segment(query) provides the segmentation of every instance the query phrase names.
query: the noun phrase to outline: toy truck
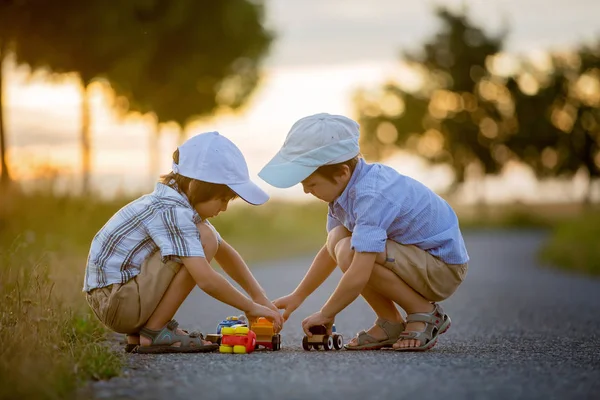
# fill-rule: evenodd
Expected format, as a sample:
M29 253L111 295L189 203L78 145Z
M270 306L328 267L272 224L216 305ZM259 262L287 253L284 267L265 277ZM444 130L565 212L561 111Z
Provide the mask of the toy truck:
M216 330L216 333L212 334L207 334L205 339L213 343L221 345L221 336L222 338L221 332L223 327L231 327L237 325L248 326L246 318L243 314L239 316L230 316L218 323Z
M221 332L221 337L219 349L219 353L228 353L243 354L250 353L255 350L256 344L256 334L246 326L242 325L236 325L228 327L222 327Z
M334 350L332 349L339 350L343 347L343 336L336 333L335 324L332 329L332 335L328 335L326 327L322 325L318 325L310 328L309 330L312 334L312 337L304 336L302 342L302 346L304 350L308 351L312 348L318 350L321 345L325 351Z
M242 316L230 316L225 319L218 324L216 330L216 334L221 334L221 329L224 327L230 327L236 325L241 325L248 326L246 318L244 315L240 315Z
M267 319L263 317L259 317L257 320L250 324L250 328L256 335L256 347L257 349L261 346L265 348L270 349L274 351L280 350L281 346L281 338L279 334L275 333L273 327L273 323Z

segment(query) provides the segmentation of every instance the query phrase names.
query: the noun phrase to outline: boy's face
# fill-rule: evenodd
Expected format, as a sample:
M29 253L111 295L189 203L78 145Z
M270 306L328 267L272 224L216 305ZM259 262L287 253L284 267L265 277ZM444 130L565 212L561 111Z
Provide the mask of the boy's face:
M305 193L310 194L328 203L333 201L342 194L348 183L351 177L350 169L344 171L342 175L337 175L333 177L334 183L318 173L314 173L301 182Z
M195 203L194 208L202 219L208 219L206 218L216 217L219 213L227 210L228 204L230 200L227 200L215 198L204 202Z

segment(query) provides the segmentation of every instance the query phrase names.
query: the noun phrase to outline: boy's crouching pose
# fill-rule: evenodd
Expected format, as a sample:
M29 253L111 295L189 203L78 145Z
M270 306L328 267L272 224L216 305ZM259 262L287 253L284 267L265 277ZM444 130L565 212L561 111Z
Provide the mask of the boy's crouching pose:
M243 311L251 318L263 316L273 320L276 331L281 328L283 321L277 309L268 299L240 256L217 232L207 219L227 210L228 202L238 196L251 204L257 205L268 201L268 195L250 180L245 160L238 148L230 141L216 132L209 132L192 137L174 152L173 172L162 177L153 193L141 197L119 210L94 237L88 258L83 291L94 313L106 326L117 332L128 334L128 350L136 348L138 353L199 352L216 350L218 346L204 340L200 333L182 331L172 317L196 284L212 297ZM250 299L237 290L221 275L213 270L209 263L213 258L249 294Z
M327 221L328 241L318 253L304 279L292 293L275 301L275 305L284 310L284 320L328 277L337 265L345 272L336 289L322 309L304 320L302 324L305 334L310 335L309 328L316 325L331 326L336 315L361 294L379 317L368 331L361 331L345 348L351 350L378 349L388 346L401 351L431 349L436 343L439 335L450 327L450 318L438 303L452 295L465 277L469 259L455 213L445 201L424 185L381 164L368 164L359 157L359 128L357 123L343 116L319 114L300 119L292 127L280 152L264 168L258 175L273 186L286 188L301 182L305 192L329 203ZM409 314L405 323L394 302Z

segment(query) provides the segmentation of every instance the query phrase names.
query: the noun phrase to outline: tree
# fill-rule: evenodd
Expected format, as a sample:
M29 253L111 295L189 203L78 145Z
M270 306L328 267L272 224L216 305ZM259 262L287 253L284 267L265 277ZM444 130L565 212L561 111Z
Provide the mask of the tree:
M153 135L155 144L161 123L174 122L184 128L189 121L211 114L216 110L234 110L243 105L253 91L259 79L259 67L271 44L272 36L263 26L264 14L263 7L255 1L230 0L215 2L206 2L190 0L176 2L160 0L154 8L141 11L138 15L145 33L144 41L152 44L152 51L146 54L142 62L123 62L108 73L108 77L118 93L128 97L128 109L145 113L151 112L156 116L157 128ZM151 160L157 160L156 149L154 145L151 150Z
M588 204L591 200L591 188L594 180L600 178L600 43L596 48L585 46L578 50L577 54L566 56L553 56L550 73L541 73L528 65L518 77L511 78L507 85L512 95L515 106L515 115L518 126L517 133L506 143L510 150L532 169L538 178L553 176L572 176L583 168L589 175L587 195L583 198ZM524 79L529 79L533 89L528 90L518 83Z
M21 23L15 52L19 63L26 63L36 68L44 67L55 73L77 72L82 79L82 162L84 174L84 190L88 189L90 162L89 104L86 89L94 79L107 78L118 96L127 98L128 110L155 113L159 122L174 121L183 126L191 117L208 114L218 106L235 108L243 104L253 90L258 80L258 67L271 42L271 36L262 26L262 7L258 2L244 0L208 1L183 0L175 2L164 0L129 0L107 7L105 2L97 0L86 1L64 0L59 8L50 0L37 0L25 23Z
M4 84L3 67L4 61L10 52L13 50L18 29L27 10L28 1L24 0L0 0L0 166L1 170L0 177L0 187L5 186L11 181L7 160L7 143L4 121L3 82Z
M59 8L53 0L35 0L29 2L28 13L20 24L15 47L17 62L30 65L33 69L44 68L55 74L77 73L81 80L81 114L82 188L84 193L89 192L89 179L91 167L91 120L88 87L94 80L103 76L117 63L133 54L137 56L139 51L146 50L137 46L143 34L134 17L138 7L146 2L139 0L123 1L107 7L105 2L97 0L80 1L76 0L62 0Z
M422 75L423 86L411 93L391 82L379 90L379 94L359 93L356 102L359 119L364 135L364 146L376 155L381 155L381 150L387 147L402 147L415 152L431 162L449 164L455 173L455 183L463 183L466 169L473 164L479 164L485 173L496 173L501 170L504 160L494 151L502 142L508 133L506 117L509 113L508 94L501 81L491 75L485 66L490 58L501 50L505 32L493 38L468 20L465 14L457 13L441 8L436 11L443 27L432 40L424 44L420 54L404 54L403 60Z

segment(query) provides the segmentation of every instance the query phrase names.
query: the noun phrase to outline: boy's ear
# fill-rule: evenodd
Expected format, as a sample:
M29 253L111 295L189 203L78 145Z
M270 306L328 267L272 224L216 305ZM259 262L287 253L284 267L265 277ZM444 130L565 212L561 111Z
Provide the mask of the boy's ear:
M345 164L344 164L340 167L342 167L342 176L345 178L349 178L352 174L349 166Z
M337 180L342 181L346 181L350 179L351 173L350 167L344 164L339 166L339 169L335 172L338 172L334 175L336 179Z

